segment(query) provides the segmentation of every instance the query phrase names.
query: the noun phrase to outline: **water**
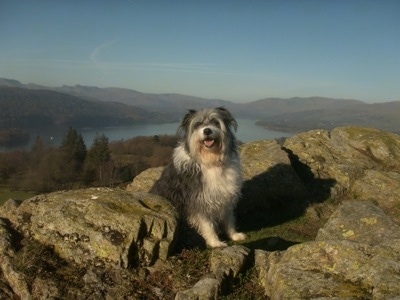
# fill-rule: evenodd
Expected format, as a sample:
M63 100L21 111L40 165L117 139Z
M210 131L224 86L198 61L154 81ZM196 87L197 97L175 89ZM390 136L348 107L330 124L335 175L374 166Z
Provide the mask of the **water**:
M82 136L87 147L89 148L97 135L103 134L108 138L110 142L115 141L126 140L138 136L147 136L162 135L166 134L170 135L174 135L180 123L169 123L167 124L158 124L140 125L117 127L95 128L85 128L77 130ZM237 139L243 142L258 140L272 139L291 136L291 134L282 132L268 130L255 125L256 120L242 119L237 119L238 125L238 130L236 134ZM28 145L21 148L23 149L30 149L37 136L40 136L46 144L56 146L60 145L66 131L62 131L50 128L46 130L36 131L30 131L30 141ZM3 148L0 151L4 151L15 150L16 148L11 149Z

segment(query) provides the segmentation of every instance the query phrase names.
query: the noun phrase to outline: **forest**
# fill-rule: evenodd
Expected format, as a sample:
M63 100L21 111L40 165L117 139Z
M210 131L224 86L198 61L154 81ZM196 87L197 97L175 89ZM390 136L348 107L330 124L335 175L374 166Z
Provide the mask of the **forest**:
M32 192L36 194L68 189L74 189L97 186L115 187L123 185L129 182L142 171L148 168L166 165L169 161L177 141L175 136L164 135L149 137L137 137L124 141L110 142L105 135L98 135L88 149L81 135L71 126L63 138L61 145L57 147L46 145L39 135L29 151L14 151L0 153L0 184L14 190Z

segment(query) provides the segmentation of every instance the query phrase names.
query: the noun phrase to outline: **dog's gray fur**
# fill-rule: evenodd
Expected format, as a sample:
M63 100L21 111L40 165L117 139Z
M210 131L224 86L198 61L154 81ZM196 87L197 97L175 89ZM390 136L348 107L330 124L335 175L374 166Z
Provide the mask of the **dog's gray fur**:
M225 242L220 241L217 234L219 225L231 240L238 241L246 238L245 234L236 231L235 226L234 209L238 199L242 183L241 171L236 139L232 130L237 130L237 123L228 110L219 107L212 109L205 109L200 111L190 110L184 117L178 129L181 139L174 150L172 163L165 168L160 178L152 188L150 192L163 196L175 206L182 217L186 218L188 224L196 229L210 247L222 247L227 246Z

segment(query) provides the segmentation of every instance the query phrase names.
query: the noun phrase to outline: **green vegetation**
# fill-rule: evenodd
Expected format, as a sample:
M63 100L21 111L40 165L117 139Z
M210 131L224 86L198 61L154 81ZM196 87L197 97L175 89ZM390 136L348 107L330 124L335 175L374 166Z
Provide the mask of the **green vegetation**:
M10 187L4 184L0 184L0 205L1 205L9 199L15 199L24 200L33 197L35 194L31 192L19 191L14 191L9 188Z
M176 143L176 137L171 136L138 137L128 140L109 143L107 136L101 135L96 137L91 147L87 149L81 136L74 128L69 128L59 147L46 146L41 137L37 137L30 151L14 151L0 153L0 176L1 199L13 197L22 199L34 194L43 193L66 189L74 189L95 186L106 186L110 187L122 185L131 181L134 177L147 168L161 166L167 164L170 159L172 150Z

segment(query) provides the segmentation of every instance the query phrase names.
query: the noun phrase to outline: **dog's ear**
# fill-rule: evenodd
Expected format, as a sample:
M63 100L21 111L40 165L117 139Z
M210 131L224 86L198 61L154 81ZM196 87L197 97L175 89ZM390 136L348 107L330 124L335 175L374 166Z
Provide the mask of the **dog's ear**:
M181 123L178 129L178 134L185 134L189 125L190 121L193 116L197 111L192 109L189 109L187 114L186 114L181 122Z
M233 117L229 111L223 107L218 107L215 109L219 110L219 111L223 117L225 123L229 126L233 128L236 133L238 126L237 122Z

